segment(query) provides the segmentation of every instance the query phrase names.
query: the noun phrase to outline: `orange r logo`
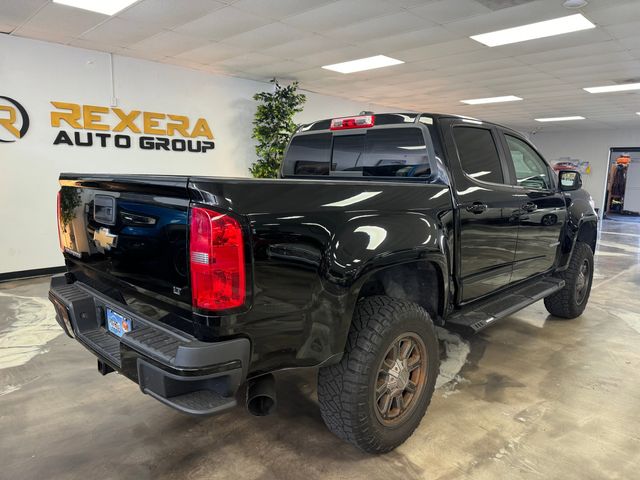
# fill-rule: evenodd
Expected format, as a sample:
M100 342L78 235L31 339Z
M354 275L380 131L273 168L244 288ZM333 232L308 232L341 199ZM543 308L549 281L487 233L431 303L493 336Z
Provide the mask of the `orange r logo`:
M1 137L8 132L11 136L20 139L25 135L29 127L29 117L26 111L22 105L16 101L6 96L0 96L0 143L6 143L15 142L15 140L6 140Z

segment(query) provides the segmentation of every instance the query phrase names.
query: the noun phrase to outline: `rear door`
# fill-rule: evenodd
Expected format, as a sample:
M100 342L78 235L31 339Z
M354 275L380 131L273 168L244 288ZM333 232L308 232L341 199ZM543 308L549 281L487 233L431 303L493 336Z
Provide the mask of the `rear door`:
M560 242L560 236L567 214L564 196L558 190L555 177L550 167L532 145L516 133L501 129L500 135L507 155L510 172L515 184L517 195L521 200L518 237L512 281L518 281L549 270L553 267Z
M449 119L441 121L449 159L458 217L456 263L460 286L457 301L466 302L488 294L505 286L510 282L516 248L519 221L518 214L522 201L513 187L499 135L495 127L476 120Z

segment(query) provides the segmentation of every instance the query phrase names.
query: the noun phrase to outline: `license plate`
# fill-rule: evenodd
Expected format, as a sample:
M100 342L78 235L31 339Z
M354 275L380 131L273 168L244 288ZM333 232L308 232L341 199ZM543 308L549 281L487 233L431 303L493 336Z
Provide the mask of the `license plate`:
M124 333L130 332L132 329L132 321L120 314L114 311L107 307L106 312L106 322L108 330L117 336L122 337Z

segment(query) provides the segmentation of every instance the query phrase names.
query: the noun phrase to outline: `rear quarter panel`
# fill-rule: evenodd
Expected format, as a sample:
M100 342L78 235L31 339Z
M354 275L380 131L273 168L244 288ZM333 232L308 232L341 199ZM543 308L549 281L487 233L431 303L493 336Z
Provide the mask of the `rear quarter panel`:
M189 187L192 201L235 213L249 220L253 283L252 308L246 313L221 317L202 316L200 320L214 337L248 335L253 344L252 373L258 373L280 368L316 365L341 356L360 287L371 274L383 268L407 262L434 261L446 272L448 268L451 219L451 198L449 188L444 185L393 182L306 180L229 180L192 178Z

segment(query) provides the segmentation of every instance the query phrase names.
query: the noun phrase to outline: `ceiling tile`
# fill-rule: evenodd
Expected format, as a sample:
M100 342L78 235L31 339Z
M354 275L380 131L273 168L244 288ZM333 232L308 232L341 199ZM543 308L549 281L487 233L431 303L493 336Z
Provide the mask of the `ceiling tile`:
M341 0L284 19L283 22L305 31L309 31L322 34L330 29L346 26L356 22L365 20L386 14L399 11L399 6L395 5L393 1L375 0Z
M622 48L631 50L635 49L640 48L640 30L636 31L637 36L631 36L623 38L616 41L620 46Z
M197 36L213 40L219 40L254 29L272 22L270 19L245 12L232 7L226 7L215 11L198 19L175 28L174 30L181 33Z
M357 44L379 52L385 54L395 51L409 49L452 40L457 37L452 33L439 26L428 27L428 28L394 34L386 36L377 35L373 37L357 41Z
M322 51L306 55L302 55L293 59L301 62L319 67L352 60L376 54L374 52L365 50L361 47L349 46Z
M328 30L325 35L354 43L359 43L364 40L374 37L382 37L395 34L399 31L404 32L412 31L435 25L408 12L400 12L350 24L344 27Z
M62 32L67 36L72 37L77 36L109 19L108 16L89 11L57 4L49 3L26 22L23 26L27 29L43 31ZM17 33L20 34L19 28Z
M339 79L340 74L326 70L317 68L307 69L298 71L293 73L292 78L301 82L303 82L308 86L304 88L310 88L315 91L317 91L314 86L315 84L327 79Z
M596 42L582 43L578 45L570 47L556 44L557 48L538 52L517 55L518 60L524 63L531 64L536 64L564 60L569 60L579 56L590 55L605 54L622 51L623 47L615 40L606 40L601 42Z
M65 31L54 31L47 29L38 29L24 26L14 31L13 35L21 37L58 43L65 44L69 43L74 40L74 37L67 35Z
M273 77L281 79L290 77L293 73L301 70L306 65L293 61L284 61L260 65L244 67L242 71L250 74L258 75L267 80Z
M619 24L623 22L640 21L640 6L637 1L620 1L615 1L599 2L593 1L583 9L587 17L596 24L603 26Z
M481 45L467 38L460 38L460 39L424 46L401 50L396 52L392 52L392 56L406 61L418 61L447 56L459 53L463 53L482 50Z
M236 8L246 11L253 14L277 20L292 16L305 11L310 10L335 1L336 0L240 0L232 4Z
M113 17L96 27L84 33L81 38L92 41L117 46L125 47L157 34L160 30L155 26L131 21Z
M80 38L74 38L68 42L68 44L75 47L111 53L119 53L123 51L124 47L117 46L99 42L89 40Z
M232 71L237 70L250 69L254 67L263 66L278 62L277 58L257 53L249 53L229 58L217 63Z
M293 27L280 23L271 23L255 29L251 30L229 37L222 39L226 43L242 47L262 50L276 45L299 40L312 35L301 31Z
M131 44L128 48L142 53L147 52L151 54L165 56L174 56L180 53L211 43L210 41L202 38L189 36L170 31L165 31L147 38L139 42Z
M18 26L24 23L49 1L47 0L3 0L0 9L0 32L8 33L15 29Z
M234 57L248 53L250 52L245 48L224 44L217 42L212 42L207 45L183 52L177 55L176 58L184 61L195 62L203 64L211 64Z
M283 58L291 59L324 51L329 50L348 47L348 44L340 40L315 34L307 36L284 43L262 50L265 54Z
M640 21L634 21L630 22L625 19L624 21L619 23L615 25L605 26L600 28L606 31L614 38L619 39L623 39L629 37L637 36L640 31Z
M610 64L616 62L620 62L624 64L628 62L634 62L629 52L611 52L605 55L587 55L575 56L574 58L536 64L535 68L541 71L552 73L559 73L567 70L571 70L583 67L587 67L602 71L607 71L606 64Z
M445 24L453 21L484 14L492 13L492 11L474 0L443 0L436 2L430 3L422 6L410 9L410 11L427 20L439 24Z
M187 8L184 2L173 0L143 0L136 3L116 16L120 18L133 21L152 24L162 28L169 28L186 23L201 17L225 6L225 4L214 0L189 0Z

